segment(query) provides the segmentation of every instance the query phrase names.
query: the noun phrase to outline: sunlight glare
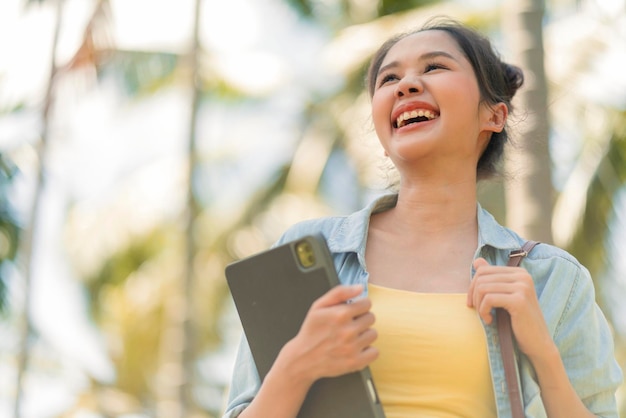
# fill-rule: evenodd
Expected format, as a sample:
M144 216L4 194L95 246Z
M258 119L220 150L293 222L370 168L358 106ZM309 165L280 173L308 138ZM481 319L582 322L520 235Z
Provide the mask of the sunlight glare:
M216 68L222 77L234 86L252 95L259 95L268 93L275 88L282 82L287 82L288 76L286 65L279 57L271 54L258 51L249 51L244 53L243 52L224 54L219 57L215 62Z
M113 28L113 36L116 47L120 49L165 51L178 52L184 51L190 46L193 24L193 10L194 4L193 0L179 0L175 2L167 0L110 0Z
M258 42L261 30L259 19L259 14L256 9L256 5L250 0L231 0L227 1L213 2L210 7L204 7L201 13L201 31L203 40L209 49L214 49L218 51L229 52L251 48L255 46Z
M54 8L47 6L29 7L25 13L21 4L18 0L0 5L0 57L0 101L3 105L19 103L23 101L37 100L45 88L49 71L50 53L50 41L54 26Z

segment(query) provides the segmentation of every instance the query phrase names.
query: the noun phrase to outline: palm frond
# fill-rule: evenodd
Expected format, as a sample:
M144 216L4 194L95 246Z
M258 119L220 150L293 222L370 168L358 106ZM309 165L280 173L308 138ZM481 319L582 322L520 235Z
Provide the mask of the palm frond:
M116 80L126 95L132 97L151 94L161 89L175 81L174 75L181 61L181 56L173 53L159 52L114 50L108 53L108 59L98 66L98 77L102 80L110 78Z
M301 15L305 17L312 17L313 15L314 5L315 1L305 0L286 0L286 3L299 13Z
M383 0L379 2L379 8L378 12L379 16L384 16L396 13L404 12L408 10L416 9L421 8L435 4L440 2L440 0L409 0L405 1L391 0Z
M575 256L589 269L593 277L597 279L604 273L607 260L606 240L611 229L610 220L617 208L614 206L615 196L623 187L626 182L626 113L622 112L616 116L616 123L605 153L596 168L586 190L586 204L583 212L577 223L578 226L567 249ZM606 303L600 298L599 302L606 307Z
M19 240L21 229L19 225L15 211L12 204L8 199L8 192L17 169L8 156L5 155L0 152L0 314L6 312L8 308L8 301L6 296L8 279L6 276L6 268L7 264L15 260L19 244Z

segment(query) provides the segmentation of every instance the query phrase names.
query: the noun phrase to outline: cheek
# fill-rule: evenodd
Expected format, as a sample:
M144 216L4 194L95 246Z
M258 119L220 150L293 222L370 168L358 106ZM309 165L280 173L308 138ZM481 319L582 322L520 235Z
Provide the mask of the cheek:
M391 105L387 99L381 94L375 94L372 99L371 109L372 119L374 123L375 128L378 133L382 130L384 131L389 129L390 125L390 119Z
M449 84L450 90L449 94L454 97L463 99L466 103L466 106L476 109L479 107L481 101L479 87L474 77L464 76L466 77L460 77ZM459 91L464 91L463 95L458 94Z

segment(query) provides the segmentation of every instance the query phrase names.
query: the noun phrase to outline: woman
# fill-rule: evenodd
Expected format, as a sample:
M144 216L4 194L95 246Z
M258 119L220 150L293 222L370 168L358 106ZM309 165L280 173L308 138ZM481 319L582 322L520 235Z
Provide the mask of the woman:
M520 248L525 240L499 224L476 202L477 180L493 175L507 138L505 127L512 99L524 79L520 69L501 62L488 41L473 30L445 20L386 41L372 59L368 76L374 126L382 147L401 175L398 192L375 201L366 208L347 217L325 218L303 222L289 229L278 244L320 231L326 237L343 285L329 291L312 305L298 335L284 346L262 385L259 381L247 344L243 342L238 356L225 417L295 417L311 384L321 377L336 376L370 366L387 417L510 417L510 407L492 312L495 307L508 310L519 351L518 365L526 417L617 417L615 392L623 377L614 357L611 333L594 299L594 289L587 270L566 252L544 243L536 247L518 268L504 266L510 251ZM365 290L366 297L356 298Z

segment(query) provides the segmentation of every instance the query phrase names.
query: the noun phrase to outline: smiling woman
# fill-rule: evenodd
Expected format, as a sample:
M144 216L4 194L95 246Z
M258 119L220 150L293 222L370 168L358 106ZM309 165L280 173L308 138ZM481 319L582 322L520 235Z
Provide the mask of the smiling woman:
M372 59L368 73L368 90L372 98L382 84L388 85L399 78L393 73L400 70L400 61L391 59L388 55L390 49L406 38L414 38L418 34L431 38L444 37L444 43L453 42L451 53L444 51L435 51L427 48L417 59L421 66L419 72L441 79L441 73L450 72L449 63L463 66L473 74L477 81L481 102L490 106L505 105L505 109L501 107L504 116L498 123L504 124L508 113L513 110L511 102L515 92L523 85L524 75L518 67L501 62L498 55L493 49L488 39L480 37L473 37L470 29L460 25L449 25L438 28L436 23L431 23L416 33L405 33L397 35L384 43ZM477 168L478 178L487 178L497 173L497 167L508 138L505 126L501 126L491 132L491 140L480 157ZM404 111L395 122L396 126L412 116ZM468 91L451 87L452 93L456 96L459 91ZM438 111L431 111L432 117L426 116L432 120L435 115L439 116ZM424 39L414 39L415 43L419 42L426 43ZM429 29L440 33L428 33ZM489 70L500 69L501 71Z
M259 378L246 340L242 340L225 417L295 417L314 381L370 367L387 418L420 416L465 417L527 416L532 417L617 416L615 393L623 377L615 358L610 328L594 299L593 283L588 272L571 254L545 243L528 252L519 267L504 266L511 253L516 255L526 240L498 223L476 200L478 180L494 175L507 139L506 124L514 95L523 82L522 70L501 61L488 40L475 31L453 21L437 20L421 29L396 36L383 44L371 61L368 77L372 116L377 137L400 176L399 192L384 196L350 216L322 218L299 223L288 230L276 244L283 244L309 234L321 234L326 238L342 284L330 290L312 305L297 335L284 346L263 382ZM521 382L522 396L509 395L495 319L496 311L509 313L519 355L513 367Z

